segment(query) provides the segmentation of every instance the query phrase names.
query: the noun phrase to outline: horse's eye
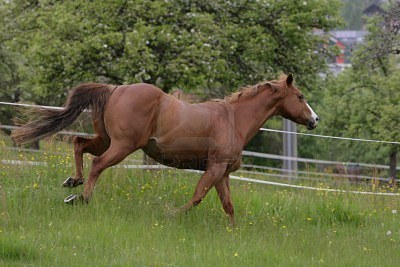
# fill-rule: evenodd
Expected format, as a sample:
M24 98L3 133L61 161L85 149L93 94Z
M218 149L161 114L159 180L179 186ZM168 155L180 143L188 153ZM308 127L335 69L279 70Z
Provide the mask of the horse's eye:
M300 101L304 100L304 95L299 95L298 97Z

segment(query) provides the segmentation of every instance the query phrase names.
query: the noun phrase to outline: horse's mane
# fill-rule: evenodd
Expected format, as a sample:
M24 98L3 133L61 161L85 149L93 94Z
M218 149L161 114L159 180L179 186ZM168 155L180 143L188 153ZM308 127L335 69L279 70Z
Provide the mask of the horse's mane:
M244 96L250 96L257 95L259 92L260 85L262 85L266 83L272 83L276 85L278 85L286 81L287 77L287 75L283 74L281 74L278 80L264 81L251 86L248 85L243 87L236 92L233 93L227 96L223 99L215 99L214 101L220 102L224 102L233 103L239 100L239 98L243 97Z

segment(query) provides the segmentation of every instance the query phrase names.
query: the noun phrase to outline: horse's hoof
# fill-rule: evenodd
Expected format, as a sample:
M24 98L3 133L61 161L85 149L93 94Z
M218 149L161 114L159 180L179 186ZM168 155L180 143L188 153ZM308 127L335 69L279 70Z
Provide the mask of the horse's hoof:
M172 206L166 206L165 214L167 218L171 218L172 219L178 217L178 216L181 212L180 213L180 209L177 208Z
M64 187L68 187L70 188L78 186L82 184L83 184L84 181L83 178L79 178L79 180L76 180L72 177L67 178L63 183L62 186Z
M74 194L70 195L64 199L64 203L73 205L74 204L83 204L88 202L86 201L85 201L83 196L81 195L72 195Z

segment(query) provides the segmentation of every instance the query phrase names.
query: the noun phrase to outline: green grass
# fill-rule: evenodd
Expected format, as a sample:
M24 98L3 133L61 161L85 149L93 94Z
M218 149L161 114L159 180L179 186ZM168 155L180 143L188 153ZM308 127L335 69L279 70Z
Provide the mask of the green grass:
M84 188L65 189L60 186L64 179L73 173L71 147L53 143L45 145L48 150L66 152L70 155L41 154L0 150L0 158L45 161L48 166L23 166L0 164L0 266L245 266L400 266L400 214L392 212L399 209L399 197L358 195L282 188L236 181L231 182L237 225L233 228L229 227L229 221L223 211L215 190L211 191L200 205L188 213L173 217L169 216L171 209L185 204L190 198L200 175L176 170L150 171L119 169L108 169L99 179L92 202L88 205L69 206L62 202L67 195L81 192ZM355 189L346 184L347 189Z

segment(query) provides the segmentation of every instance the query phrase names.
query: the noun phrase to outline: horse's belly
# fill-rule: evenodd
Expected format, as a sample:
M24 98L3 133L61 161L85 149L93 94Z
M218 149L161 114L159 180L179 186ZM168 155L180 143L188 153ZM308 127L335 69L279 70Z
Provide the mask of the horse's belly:
M151 138L147 144L142 148L145 153L150 157L160 163L167 166L183 169L188 169L205 170L207 165L208 146L206 139L202 142L190 142L190 140L183 140L185 139L178 140L173 144L168 145L160 143L156 138Z

